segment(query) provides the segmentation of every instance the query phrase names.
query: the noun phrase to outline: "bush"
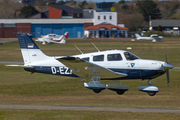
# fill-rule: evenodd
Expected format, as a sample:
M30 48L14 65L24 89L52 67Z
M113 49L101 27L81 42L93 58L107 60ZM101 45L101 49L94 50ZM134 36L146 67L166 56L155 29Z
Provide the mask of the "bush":
M159 36L170 37L175 36L172 34L166 33L159 31L149 31L145 33L144 32L144 36L148 36L148 37L153 34L158 34Z

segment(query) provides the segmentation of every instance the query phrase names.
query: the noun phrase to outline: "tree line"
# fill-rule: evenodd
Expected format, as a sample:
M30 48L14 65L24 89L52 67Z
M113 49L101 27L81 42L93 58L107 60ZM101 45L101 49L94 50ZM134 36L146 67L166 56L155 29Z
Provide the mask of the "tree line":
M118 23L121 24L125 24L125 27L129 28L130 31L137 31L140 29L148 29L149 25L149 20L156 19L180 19L180 1L165 1L145 0L134 0L130 1L120 0L120 1L116 3L116 2L113 3L114 11L116 11L118 15ZM48 10L48 5L54 4L59 5L65 5L79 9L95 9L95 3L91 1L81 0L69 0L64 1L62 0L56 3L51 3L47 1L49 0L35 0L35 3L32 5L25 4L17 2L20 0L0 0L0 12L1 10L0 18L28 18L28 17L37 13L40 12L44 12ZM41 11L36 10L37 7L41 8Z

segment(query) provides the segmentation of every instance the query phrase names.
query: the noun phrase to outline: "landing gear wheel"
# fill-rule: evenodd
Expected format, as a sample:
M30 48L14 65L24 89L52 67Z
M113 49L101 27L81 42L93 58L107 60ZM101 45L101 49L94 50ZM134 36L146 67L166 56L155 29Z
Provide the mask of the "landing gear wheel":
M157 93L155 92L148 92L149 97L150 96L153 96Z
M116 92L119 96L120 95L124 94L125 91L123 90L116 90Z
M94 89L92 90L96 93L100 93L101 91L101 89Z

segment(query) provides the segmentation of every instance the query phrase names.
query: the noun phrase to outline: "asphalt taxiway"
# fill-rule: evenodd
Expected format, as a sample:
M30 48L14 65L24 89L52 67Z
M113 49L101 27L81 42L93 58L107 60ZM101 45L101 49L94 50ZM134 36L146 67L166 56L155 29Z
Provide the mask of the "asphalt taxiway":
M15 104L0 104L0 109L28 109L45 110L70 110L87 111L111 111L128 112L147 112L158 113L156 112L163 113L180 113L180 109L178 108L152 108L136 107L105 107L101 106L103 107L97 106L71 106L55 105L31 105Z

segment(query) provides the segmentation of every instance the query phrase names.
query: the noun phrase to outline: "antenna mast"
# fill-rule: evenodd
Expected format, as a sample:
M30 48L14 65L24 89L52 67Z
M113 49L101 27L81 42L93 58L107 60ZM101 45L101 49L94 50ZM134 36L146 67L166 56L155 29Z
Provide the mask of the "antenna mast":
M84 53L75 45L75 46L81 53L82 54Z
M99 53L101 51L91 42L94 47L98 50Z

